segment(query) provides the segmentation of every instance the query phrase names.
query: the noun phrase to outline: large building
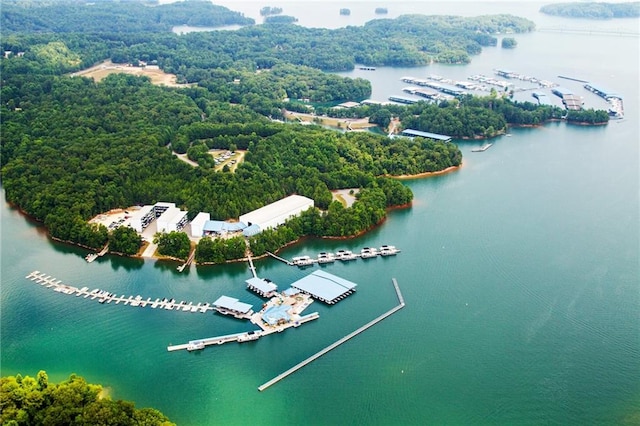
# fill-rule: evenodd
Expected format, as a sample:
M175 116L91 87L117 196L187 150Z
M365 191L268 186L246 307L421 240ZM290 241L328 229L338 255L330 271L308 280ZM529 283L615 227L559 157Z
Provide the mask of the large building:
M301 212L314 207L314 202L312 199L298 195L292 195L285 198L243 215L239 216L239 221L250 227L255 225L261 230L273 228L285 223L285 221L293 217L298 216Z
M187 211L183 211L176 207L170 207L160 215L157 220L157 231L167 233L176 231L180 231L186 224L188 220L187 215Z
M130 225L133 229L139 233L142 233L145 228L155 219L154 206L150 205L145 205L131 215L130 221Z
M356 291L357 284L337 276L333 275L322 270L317 270L292 284L291 287L311 296L328 304L333 304L341 300Z
M169 209L175 208L175 203L159 202L153 205L147 205L143 206L137 211L133 213L130 219L130 224L133 229L140 233L154 220L158 218Z
M210 220L210 213L201 212L190 222L191 232L191 237L202 237L204 233L204 229L205 223Z

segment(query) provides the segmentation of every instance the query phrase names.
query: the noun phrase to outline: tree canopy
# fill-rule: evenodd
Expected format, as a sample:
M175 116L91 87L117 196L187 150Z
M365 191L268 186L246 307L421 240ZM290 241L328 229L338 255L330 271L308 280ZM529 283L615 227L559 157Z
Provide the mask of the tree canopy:
M640 2L627 2L617 3L595 2L575 2L571 3L558 3L546 5L541 7L540 11L545 14L570 18L593 19L631 18L640 16Z
M19 375L0 378L0 422L4 425L34 425L61 426L72 425L167 426L173 425L165 415L152 408L136 409L134 403L121 400L114 401L108 397L102 396L102 386L87 383L84 378L73 374L65 381L58 384L50 383L46 371L40 371L35 378Z

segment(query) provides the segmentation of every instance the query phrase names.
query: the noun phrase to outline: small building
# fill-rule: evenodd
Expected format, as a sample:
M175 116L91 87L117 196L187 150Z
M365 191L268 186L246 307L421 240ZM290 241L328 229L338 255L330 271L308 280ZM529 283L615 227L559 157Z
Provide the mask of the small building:
M204 226L206 222L210 220L210 213L200 212L196 216L191 222L191 236L196 238L204 236Z
M290 285L292 287L299 290L303 293L307 294L314 298L329 304L333 304L341 300L356 291L357 284L337 276L328 273L322 270L317 270L312 273Z
M446 142L450 142L452 138L450 136L433 133L427 132L411 129L406 129L401 132L401 136L410 137L421 137Z
M274 228L284 223L289 219L298 215L304 211L314 207L314 202L312 199L298 195L292 195L240 216L239 221L244 223L248 226L257 225L262 230Z
M249 304L241 302L237 299L223 295L213 302L214 309L220 313L227 315L232 315L238 318L247 318L253 314L253 306Z
M257 277L253 277L246 280L247 288L255 292L261 296L267 298L274 296L277 292L277 285L269 280Z

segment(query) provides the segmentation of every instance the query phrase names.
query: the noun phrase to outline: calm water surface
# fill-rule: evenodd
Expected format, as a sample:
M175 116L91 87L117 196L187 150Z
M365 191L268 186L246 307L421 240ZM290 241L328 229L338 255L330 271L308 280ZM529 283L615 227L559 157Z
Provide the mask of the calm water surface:
M52 292L23 278L35 268L73 285L104 289L115 293L211 302L224 293L259 307L263 301L243 287L251 272L245 264L192 269L177 275L175 264L108 257L87 265L84 250L50 242L41 228L4 203L1 210L2 250L1 346L3 375L47 370L52 380L62 380L74 372L112 388L113 397L134 400L138 406L155 406L181 425L228 424L617 424L636 420L640 409L639 183L638 38L538 33L519 36L517 50L487 49L465 67L440 66L347 73L372 79L374 99L383 100L401 90L400 76L438 74L457 79L501 67L555 81L560 74L581 77L620 92L625 98L626 119L597 129L553 123L537 129L513 129L484 153L469 152L482 142L459 142L466 160L460 171L429 179L406 181L415 193L413 208L391 212L386 223L361 238L344 242L308 240L281 253L285 257L392 243L403 250L398 257L331 265L325 270L358 283L358 292L333 307L314 302L307 312L319 311L320 320L244 345L229 344L194 353L167 353L167 344L252 329L248 323L220 316L114 306ZM264 392L259 394L256 387L397 304L390 278L396 277L405 296L406 308ZM259 274L285 286L308 273L270 259L256 262ZM285 4L285 13L330 27L333 18L315 22L317 15L293 2ZM474 9L434 9L431 13L497 14L499 2ZM595 95L564 82L596 107L600 101ZM540 7L526 3L505 7L512 12ZM371 3L347 3L354 18L356 6L373 10Z

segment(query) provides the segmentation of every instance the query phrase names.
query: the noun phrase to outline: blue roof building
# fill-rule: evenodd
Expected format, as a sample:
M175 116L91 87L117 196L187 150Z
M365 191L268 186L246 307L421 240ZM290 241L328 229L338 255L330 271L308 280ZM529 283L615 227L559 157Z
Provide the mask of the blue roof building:
M284 305L273 306L264 311L262 315L262 320L269 325L273 326L281 324L291 322L291 317L287 311L292 306L283 304Z

